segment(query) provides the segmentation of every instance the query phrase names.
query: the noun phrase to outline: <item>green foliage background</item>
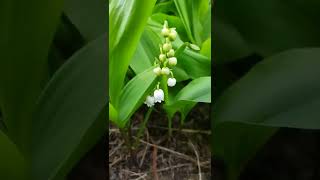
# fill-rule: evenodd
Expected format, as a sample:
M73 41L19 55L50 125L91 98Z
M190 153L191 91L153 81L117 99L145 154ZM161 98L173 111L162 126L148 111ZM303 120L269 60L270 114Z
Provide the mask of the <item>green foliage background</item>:
M245 0L241 1L231 0L217 0L214 7L213 32L213 55L215 68L216 96L213 108L212 127L214 136L212 143L213 155L223 159L227 166L229 180L238 179L240 173L246 163L280 127L315 129L320 129L319 98L320 73L319 48L320 44L319 33L320 28L317 22L319 15L320 2L315 0L307 1L295 1L277 0L263 1Z

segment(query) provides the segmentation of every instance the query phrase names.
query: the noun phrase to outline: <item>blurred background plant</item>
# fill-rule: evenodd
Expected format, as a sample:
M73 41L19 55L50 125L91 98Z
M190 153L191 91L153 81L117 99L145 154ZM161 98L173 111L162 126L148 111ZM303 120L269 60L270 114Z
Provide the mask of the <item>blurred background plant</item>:
M292 1L280 0L260 1L246 0L242 1L230 0L218 0L215 5L213 23L213 41L214 45L213 52L215 76L214 97L215 101L213 106L212 117L212 130L214 134L212 141L213 157L222 160L226 166L227 179L232 180L239 179L241 172L245 169L248 162L281 127L305 129L320 129L319 97L320 81L320 60L320 39L319 32L320 28L318 23L320 2L315 0L308 1ZM310 176L312 180L317 170L313 169ZM284 179L276 174L274 178Z
M69 0L48 1L35 0L27 1L5 0L0 3L1 20L0 37L0 114L0 179L31 180L53 180L68 179L67 175L86 153L102 138L106 131L107 97L107 56L106 52L107 44L107 3L103 1Z

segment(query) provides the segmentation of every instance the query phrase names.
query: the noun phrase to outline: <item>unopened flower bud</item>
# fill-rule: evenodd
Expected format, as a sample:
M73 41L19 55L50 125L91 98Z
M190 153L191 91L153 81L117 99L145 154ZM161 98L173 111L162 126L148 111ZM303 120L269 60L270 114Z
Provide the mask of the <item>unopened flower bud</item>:
M168 78L167 83L169 87L172 87L176 85L176 79L174 78Z
M170 66L175 66L177 63L177 58L175 57L170 57L168 60Z
M168 67L163 67L161 70L161 74L165 75L169 75L170 73L170 71Z
M153 69L153 71L156 75L160 75L162 72L160 67L157 67Z
M166 60L166 55L164 54L160 54L159 57L160 61L162 62Z
M170 29L166 28L163 28L161 32L161 35L165 37L169 36L170 34Z
M172 50L171 48L167 54L168 57L173 57L175 53L173 49Z
M172 47L171 43L167 43L163 44L163 50L167 52L171 49L172 49Z
M175 29L170 29L170 31L169 35L168 35L171 40L174 41L176 39L177 33Z

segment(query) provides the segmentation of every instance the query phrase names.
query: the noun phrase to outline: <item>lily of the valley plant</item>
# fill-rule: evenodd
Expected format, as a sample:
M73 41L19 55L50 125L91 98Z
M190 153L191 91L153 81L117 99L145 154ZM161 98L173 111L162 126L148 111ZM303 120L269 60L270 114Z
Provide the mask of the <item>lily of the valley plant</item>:
M158 76L169 76L171 77L165 79L167 79L167 84L170 88L176 85L176 79L175 79L171 68L173 68L177 63L177 58L173 55L175 55L175 52L172 46L171 42L175 40L177 36L177 33L175 28L169 28L168 26L168 22L166 21L165 20L161 34L165 39L164 43L160 45L160 53L159 58L155 58L154 64L155 68L154 67L153 72ZM164 99L164 92L163 90L159 88L161 82L159 81L152 95L147 96L145 103L148 107L151 107L155 105L155 103L160 103L165 100Z

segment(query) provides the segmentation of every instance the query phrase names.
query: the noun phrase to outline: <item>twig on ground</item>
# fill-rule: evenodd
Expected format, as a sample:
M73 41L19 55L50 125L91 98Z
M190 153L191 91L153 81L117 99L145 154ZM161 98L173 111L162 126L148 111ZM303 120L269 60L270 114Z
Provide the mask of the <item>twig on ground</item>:
M180 168L185 166L189 166L192 164L188 163L184 163L186 164L181 164L169 167L163 168L164 169L160 169L156 172L162 172L167 171L171 169Z
M197 161L191 157L186 155L179 152L177 152L167 148L154 144L152 144L143 140L139 139L140 142L154 147L157 147L158 149L166 151L179 156L183 158L184 159L191 161L195 163L197 163ZM135 136L134 138L136 138Z
M195 147L191 141L192 140L189 140L189 144L193 149L195 153L197 160L199 176L199 180L202 180L201 169L199 157L198 153Z
M153 175L155 180L159 180L159 179L157 171L157 147L155 146L153 146L152 161L152 167Z
M121 156L115 160L110 164L109 163L109 167L115 166L114 165L122 160L122 156Z
M180 131L186 133L193 133L204 134L211 135L211 131L207 130L203 130L187 129L182 129L172 128L172 131ZM153 128L158 129L168 130L168 128L167 127L155 126L148 125L147 127L149 128ZM109 133L120 133L119 129L113 128L114 129L109 129ZM132 128L132 130L137 130L140 128Z
M111 157L117 150L121 148L121 147L124 143L124 141L121 141L118 146L115 147L111 153L109 153L109 157Z

